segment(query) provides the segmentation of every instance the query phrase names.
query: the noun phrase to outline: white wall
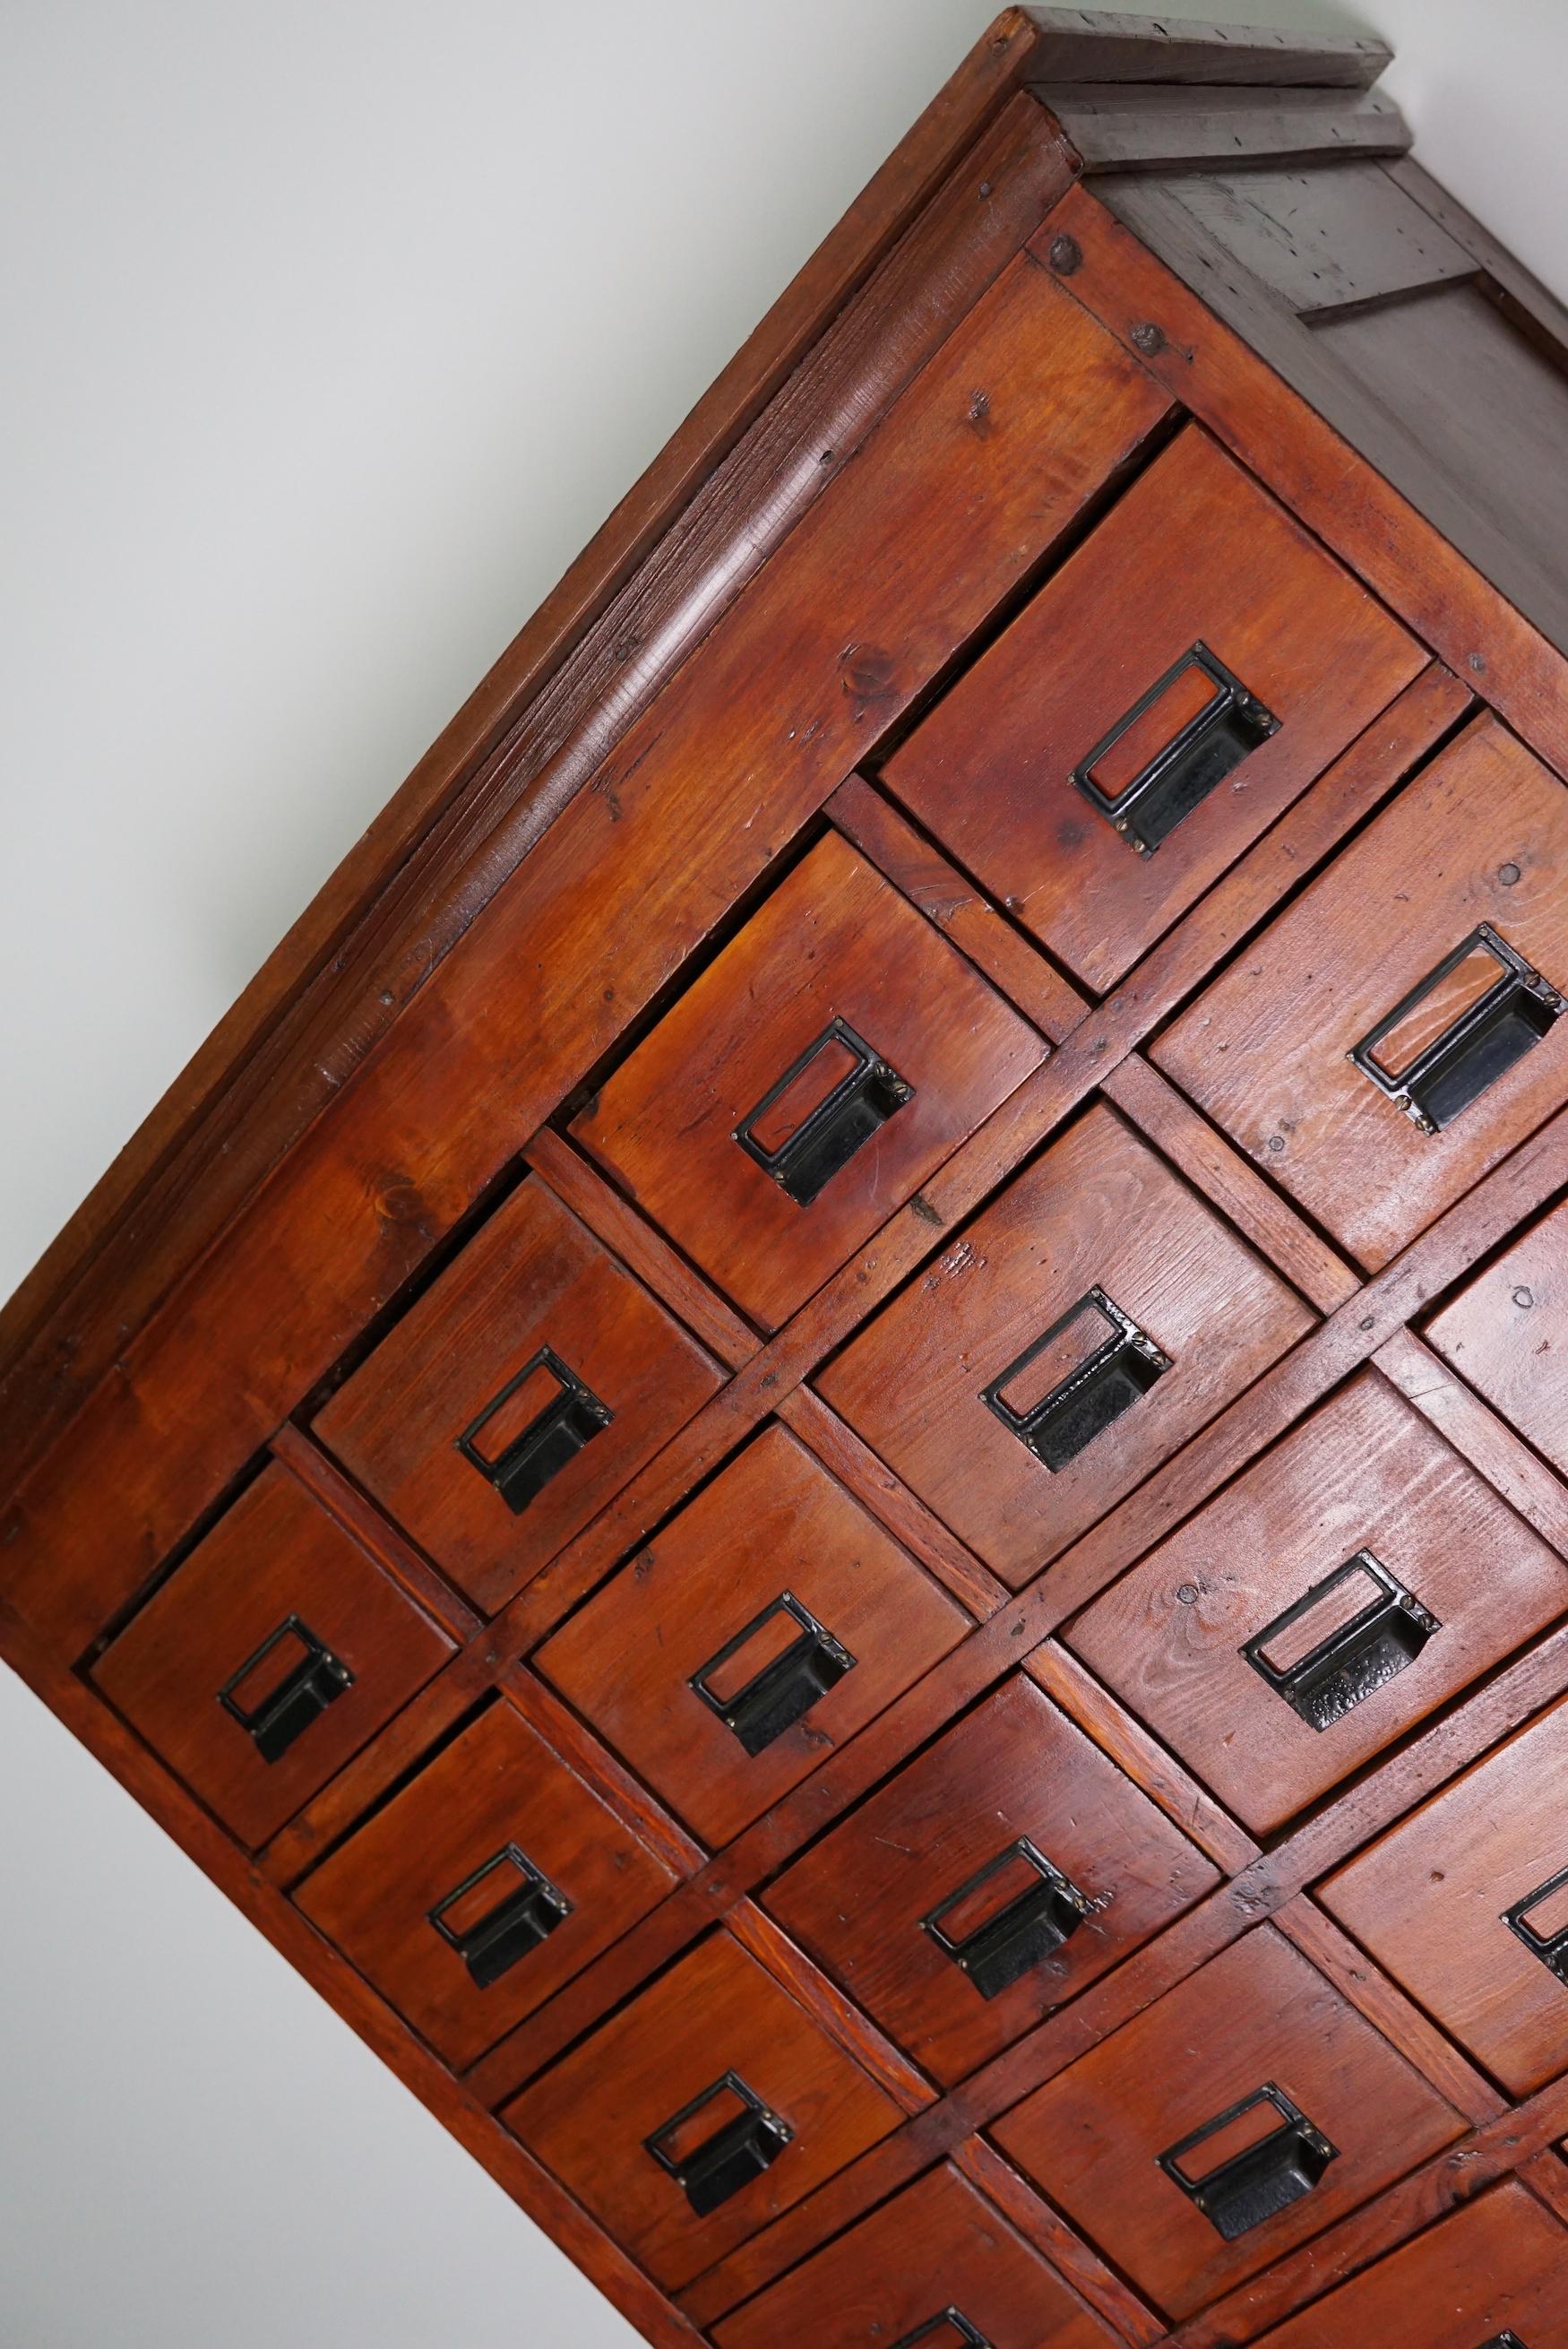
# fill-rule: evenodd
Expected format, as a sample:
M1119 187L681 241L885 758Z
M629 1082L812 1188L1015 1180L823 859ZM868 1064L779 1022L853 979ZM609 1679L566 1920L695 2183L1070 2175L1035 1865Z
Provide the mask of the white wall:
M23 1273L350 843L988 19L989 0L595 0L592 8L533 0L15 0L0 20L0 202L6 430L0 436L5 761L0 825L0 1294ZM0 2339L11 2349L422 2349L625 2342L628 2331L18 1685L0 1674ZM1370 0L1354 17L1323 0L1256 0L1260 20L1377 26L1403 47L1394 87L1417 122L1424 160L1563 291L1561 90L1568 80L1568 12L1542 0Z

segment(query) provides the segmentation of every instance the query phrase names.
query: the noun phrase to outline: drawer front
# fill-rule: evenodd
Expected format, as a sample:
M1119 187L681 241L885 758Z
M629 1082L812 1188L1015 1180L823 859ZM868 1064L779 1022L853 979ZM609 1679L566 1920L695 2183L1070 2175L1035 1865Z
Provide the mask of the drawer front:
M1509 2179L1264 2337L1259 2349L1347 2349L1347 2344L1390 2349L1406 2341L1425 2349L1504 2349L1498 2336L1514 2336L1505 2349L1568 2349L1568 2232L1523 2186Z
M502 2119L666 2289L683 2285L890 2132L902 2117L899 2107L757 1961L722 1932L681 1962L505 2109Z
M315 1431L331 1450L483 1609L498 1609L608 1501L721 1384L721 1373L701 1348L539 1181L528 1179L318 1415Z
M717 2327L718 2349L779 2349L779 2344L812 2344L812 2349L1110 2349L1115 2339L993 2206L957 2170L946 2166L918 2181Z
M944 2084L960 2079L1107 1971L1218 1881L1217 1871L1084 1733L1024 1677L1009 1682L793 1867L767 1898L768 1908L912 2055Z
M113 1641L93 1671L98 1690L243 1844L258 1846L283 1826L435 1672L452 1652L454 1643L279 1464L264 1471Z
M1172 1027L1152 1058L1367 1268L1378 1268L1529 1133L1568 1096L1568 1025L1559 1017L1568 979L1568 792L1493 719L1472 724Z
M1014 1587L1020 1586L1179 1447L1311 1325L1311 1312L1110 1110L1097 1105L1017 1178L929 1270L891 1303L818 1382L827 1399L919 1494Z
M1517 2095L1568 2067L1568 1705L1558 1704L1330 1879L1322 1895L1325 1904L1423 2005Z
M309 1878L296 1897L300 1908L450 2064L463 2068L649 1910L676 1878L501 1697Z
M804 859L574 1122L572 1131L677 1243L763 1327L780 1323L896 1209L1044 1057L1044 1043L937 931L836 835L827 836Z
M728 1841L955 1646L970 1625L965 1614L784 1429L773 1425L758 1437L537 1654L535 1664L711 1847Z
M1417 644L1253 482L1194 427L1187 429L887 764L886 781L997 898L1089 985L1103 993L1376 716L1425 662Z
M1036 2093L992 2131L1000 2144L1171 2316L1182 2318L1341 2217L1463 2133L1461 2119L1279 1933L1260 1927Z
M1316 1412L1088 1609L1067 1635L1069 1644L1255 1833L1273 1831L1554 1619L1568 1605L1568 1568L1378 1375L1367 1371Z
M1562 1471L1568 1474L1568 1207L1560 1207L1521 1237L1491 1268L1476 1277L1430 1323L1426 1335L1435 1347Z

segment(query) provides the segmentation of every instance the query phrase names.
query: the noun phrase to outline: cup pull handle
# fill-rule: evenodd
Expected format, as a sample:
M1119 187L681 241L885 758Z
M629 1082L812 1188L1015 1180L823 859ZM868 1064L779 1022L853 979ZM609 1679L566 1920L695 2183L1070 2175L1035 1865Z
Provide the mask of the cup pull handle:
M758 1755L797 1722L855 1665L856 1658L791 1592L784 1591L692 1675L688 1685L733 1733L749 1756ZM729 1669L752 1645L765 1660L738 1687L731 1683ZM770 1626L782 1623L789 1644L777 1648Z
M765 2171L793 2139L793 2129L733 2072L727 2072L645 2140L645 2149L681 2188L696 2215L706 2216ZM717 2126L693 2144L692 2127L713 2106Z
M549 1346L540 1349L459 1436L457 1448L490 1483L514 1515L521 1515L577 1454L613 1422L614 1413ZM507 1434L510 1417L506 1407L531 1383L543 1396L542 1402L521 1428Z
M946 1898L920 1922L923 1929L987 2000L994 1998L1060 1949L1091 1911L1093 1904L1026 1838L1019 1838ZM986 1886L1023 1868L1031 1878L1011 1900L963 1934L949 1930L954 1920L982 1905Z
M949 2306L901 2337L892 2349L991 2349L990 2343L956 2306Z
M253 1651L217 1692L221 1705L251 1737L263 1761L275 1764L305 1731L353 1684L354 1674L297 1616L291 1614ZM248 1699L242 1693L275 1657L286 1666L284 1677L264 1687L263 1693ZM296 1652L294 1663L288 1665L285 1652L292 1646Z
M1159 2166L1227 2241L1237 2240L1302 2199L1318 2184L1338 2150L1276 2085L1269 2082L1157 2156ZM1261 2134L1252 2134L1248 2116L1272 2111L1275 2121ZM1221 2149L1204 2168L1204 2147L1213 2147L1217 2139ZM1224 2145L1243 2138L1233 2152L1225 2153Z
M829 1182L877 1132L913 1097L914 1090L843 1019L836 1017L736 1127L733 1138L794 1203L804 1207L811 1204Z
M1439 1620L1367 1550L1363 1549L1292 1604L1239 1650L1243 1657L1311 1729L1325 1732L1414 1662L1440 1626ZM1295 1653L1299 1639L1315 1616L1331 1627L1303 1653ZM1357 1586L1367 1594L1364 1605L1353 1608ZM1354 1611L1344 1611L1347 1597Z
M428 1921L462 1960L475 1986L486 1990L542 1944L572 1911L573 1904L518 1847L510 1843L478 1868L428 1912ZM476 1894L482 1901L487 1886L491 1897L475 1916Z
M1261 744L1279 730L1280 722L1201 640L1134 704L1070 775L1073 784L1113 829L1143 856L1153 855L1164 840ZM1169 696L1176 709L1188 709L1197 687L1202 704L1128 776L1121 774L1129 755L1136 756L1154 730L1148 721ZM1114 755L1125 744L1120 761Z
M1449 1124L1548 1033L1566 1007L1563 995L1490 925L1482 923L1456 947L1350 1050L1349 1061L1425 1133L1435 1134ZM1472 960L1480 966L1461 1009L1432 1038L1429 1023L1453 994L1452 977Z
M1049 1471L1058 1472L1146 1393L1172 1365L1171 1360L1097 1285L982 1390L981 1401ZM1067 1359L1073 1365L1036 1400L1033 1394L1040 1378Z

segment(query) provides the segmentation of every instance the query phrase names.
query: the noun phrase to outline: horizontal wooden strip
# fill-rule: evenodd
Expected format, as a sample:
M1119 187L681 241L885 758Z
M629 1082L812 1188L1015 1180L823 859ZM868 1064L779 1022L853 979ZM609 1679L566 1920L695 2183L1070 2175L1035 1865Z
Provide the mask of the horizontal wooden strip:
M1222 164L1231 169L1254 161L1276 165L1321 161L1329 157L1401 155L1409 150L1413 138L1395 101L1381 94L1294 88L1175 88L1057 85L1042 95L1088 173L1141 171L1169 172Z
M1026 68L1031 84L1085 81L1217 85L1256 82L1275 86L1369 88L1392 60L1392 51L1377 38L1356 35L1266 28L1252 24L1203 23L1096 9L1037 6L1025 8L1037 37Z

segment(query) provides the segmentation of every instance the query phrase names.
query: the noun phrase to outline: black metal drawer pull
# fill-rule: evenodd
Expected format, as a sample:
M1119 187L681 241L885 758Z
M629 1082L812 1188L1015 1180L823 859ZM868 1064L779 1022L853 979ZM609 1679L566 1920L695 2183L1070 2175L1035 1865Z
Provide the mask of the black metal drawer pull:
M1072 774L1071 781L1106 820L1140 854L1149 855L1263 742L1278 731L1281 724L1201 640L1129 709ZM1189 673L1196 673L1212 690L1201 708L1119 791L1109 791L1095 780L1095 772L1115 748Z
M458 1447L496 1489L514 1515L524 1512L548 1483L575 1457L582 1448L611 1424L614 1414L549 1347L541 1348L458 1439ZM481 1441L484 1432L521 1388L535 1379L552 1382L555 1390L526 1424L496 1451L488 1450Z
M984 1403L1052 1472L1059 1470L1139 1400L1172 1364L1170 1359L1097 1285L981 1392ZM1026 1374L1049 1349L1066 1355L1070 1334L1076 1365L1032 1404L1007 1392L1026 1386Z
M1268 2220L1311 2191L1337 2154L1336 2148L1272 2082L1239 2102L1158 2156L1158 2164L1226 2240L1233 2240ZM1277 2125L1208 2170L1194 2172L1190 2158L1259 2106L1271 2106L1277 2116Z
M728 2071L645 2140L645 2149L682 2189L696 2215L707 2216L770 2167L793 2138L793 2130L734 2073ZM691 2126L711 2106L720 2107L712 2133L690 2144Z
M1480 2349L1528 2349L1526 2345L1511 2329L1506 2329L1480 2345Z
M990 2000L1060 1949L1091 1911L1093 1904L1026 1838L1020 1838L978 1871L921 1921L922 1928L967 1977L984 1998ZM1033 1879L1004 1907L965 1934L951 1935L945 1924L994 1878L1022 1868Z
M836 1017L734 1130L734 1139L798 1206L808 1206L865 1143L913 1097L914 1090L842 1019ZM810 1079L827 1081L827 1088L798 1121L789 1123L790 1094L807 1097Z
M1424 1132L1431 1135L1444 1129L1546 1034L1566 1008L1563 995L1485 922L1477 927L1351 1050L1348 1059ZM1400 1029L1415 1022L1422 1005L1472 957L1496 967L1496 976L1429 1042L1419 1042L1422 1029L1417 1022L1407 1052L1396 1043L1393 1065L1379 1050Z
M989 2342L956 2307L950 2306L902 2337L892 2349L992 2349Z
M1503 1912L1501 1920L1532 1953L1562 1982L1568 1985L1568 1868L1557 1873ZM1555 1899L1563 1921L1553 1929L1542 1930L1530 1922L1530 1914Z
M1313 1729L1322 1733L1378 1691L1417 1659L1441 1624L1369 1550L1363 1549L1296 1600L1242 1647L1240 1652L1274 1691ZM1292 1634L1322 1609L1325 1620L1339 1618L1336 1594L1352 1591L1357 1582L1367 1590L1366 1603L1340 1620L1304 1653L1285 1662L1279 1652L1293 1649Z
M252 1738L264 1763L275 1764L314 1722L353 1684L354 1674L297 1616L289 1615L217 1692L222 1706ZM300 1651L283 1677L253 1704L242 1703L238 1692L261 1668L290 1642Z
M708 1660L690 1680L689 1685L734 1733L748 1754L755 1756L787 1731L854 1666L856 1659L789 1591L783 1592ZM727 1688L725 1669L780 1617L795 1626L797 1636L775 1652L738 1688Z
M572 1912L573 1904L515 1845L508 1844L474 1871L428 1912L428 1922L460 1957L477 1988L487 1989L543 1942ZM479 1916L466 1924L458 1921L457 1912L471 1913L473 1895L488 1883L495 1896Z

